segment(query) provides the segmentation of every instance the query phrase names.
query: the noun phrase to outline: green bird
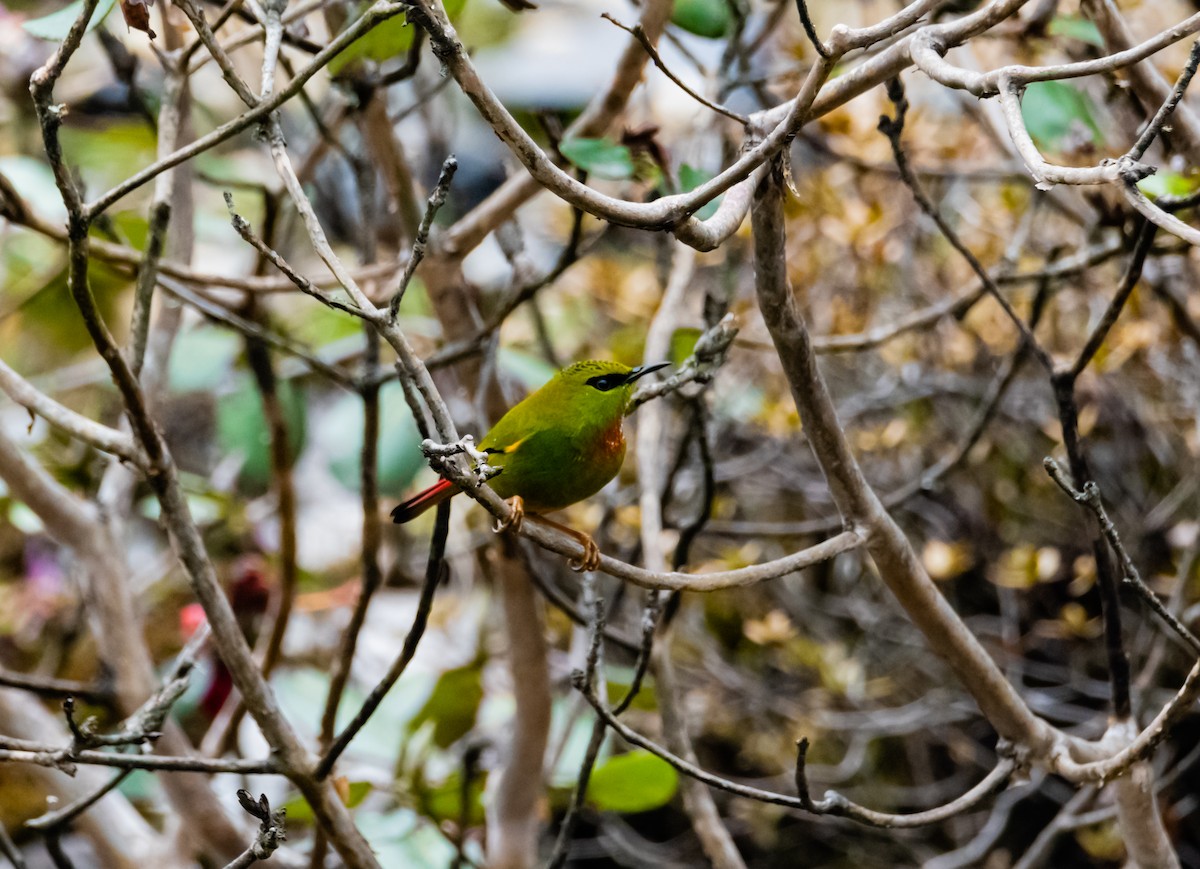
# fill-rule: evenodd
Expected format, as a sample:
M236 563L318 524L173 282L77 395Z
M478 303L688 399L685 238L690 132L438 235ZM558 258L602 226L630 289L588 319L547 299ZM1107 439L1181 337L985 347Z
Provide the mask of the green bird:
M663 363L632 368L615 362L588 360L572 364L555 375L546 384L510 409L480 442L479 448L500 472L488 481L493 490L508 502L514 513L507 525L517 530L526 514L577 539L584 548L584 556L571 566L578 570L595 570L599 563L599 549L590 536L547 519L542 514L564 508L596 493L620 472L626 449L622 425L636 380L669 364ZM456 484L445 478L396 507L391 514L396 523L406 522L461 491Z

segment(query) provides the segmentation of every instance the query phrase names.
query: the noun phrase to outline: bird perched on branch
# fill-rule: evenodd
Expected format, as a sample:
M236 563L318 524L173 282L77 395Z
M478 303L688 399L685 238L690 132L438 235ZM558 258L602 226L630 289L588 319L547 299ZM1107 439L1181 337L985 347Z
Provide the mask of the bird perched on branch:
M614 362L591 360L574 363L509 410L480 442L479 449L499 472L488 482L496 493L506 500L514 513L506 526L517 530L526 514L575 538L584 548L584 556L571 566L578 570L595 570L601 553L591 537L540 515L567 507L596 493L620 471L626 448L622 425L637 379L666 366L668 362L633 368ZM461 491L453 481L444 478L395 508L391 515L396 523L406 522Z

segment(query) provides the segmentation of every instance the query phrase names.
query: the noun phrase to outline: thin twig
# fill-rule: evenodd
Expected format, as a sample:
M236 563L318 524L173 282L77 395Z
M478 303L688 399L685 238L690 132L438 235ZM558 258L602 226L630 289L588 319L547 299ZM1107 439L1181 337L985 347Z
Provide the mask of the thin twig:
M912 171L902 144L902 137L908 106L900 78L893 78L888 81L888 96L895 108L895 117L880 116L878 128L889 140L900 177L908 187L921 210L932 219L949 243L961 254L978 277L986 290L1001 307L1043 367L1048 371L1052 370L1053 364L1049 354L1035 338L1022 317L1014 310L1010 302L1001 294L997 285L975 255L960 238L928 197L920 183Z
M716 775L684 760L633 730L618 719L596 695L583 671L574 671L572 681L606 723L627 741L656 755L680 772L717 789L758 801L814 813L846 817L869 826L888 828L913 828L942 822L971 810L1003 788L1017 768L1016 762L1009 758L1002 759L987 776L968 792L951 802L933 809L909 814L890 814L867 809L834 792L828 792L822 800L814 801L807 794L795 797L741 784ZM803 781L803 759L798 751L797 775ZM806 739L799 744L806 749Z
M656 67L689 96L702 105L745 126L750 122L748 117L709 100L684 83L665 63L651 40L649 39L641 25L628 26L617 20L605 11L601 17L633 36L640 42Z
M1089 337L1070 370L1071 378L1077 378L1091 361L1120 315L1130 295L1140 279L1147 256L1153 244L1158 227L1148 220L1144 220L1139 227L1133 249L1120 284L1109 305Z
M1062 468L1052 458L1045 458L1043 464L1049 475L1069 497L1093 512L1105 537L1120 561L1124 572L1124 581L1138 593L1158 616L1196 653L1200 655L1200 639L1184 623L1168 610L1155 593L1145 583L1122 541L1104 506L1099 487L1093 480L1086 481L1081 489L1076 489Z
M831 55L828 48L824 44L818 36L809 11L806 0L796 0L796 4L800 20L805 33L819 56L823 58L829 58Z
M346 725L316 767L315 774L318 779L326 778L339 757L368 720L410 663L424 632L444 566L445 546L449 528L450 500L439 504L431 538L425 578L414 619L401 651L382 680L374 687L351 722Z
M458 161L454 155L450 155L444 161L437 181L428 198L427 205L413 243L412 250L397 288L388 305L388 321L394 324L398 318L399 308L406 290L418 265L424 257L432 224L438 212L446 200L451 183L458 168Z
M1171 116L1182 99L1200 63L1200 39L1193 44L1186 63L1181 71L1169 97L1160 107L1126 155L1132 160L1140 160L1151 145L1156 137L1165 127Z

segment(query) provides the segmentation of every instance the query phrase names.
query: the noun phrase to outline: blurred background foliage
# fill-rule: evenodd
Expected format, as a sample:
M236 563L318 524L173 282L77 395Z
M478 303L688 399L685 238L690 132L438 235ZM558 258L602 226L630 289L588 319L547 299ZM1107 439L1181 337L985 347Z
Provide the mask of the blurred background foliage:
M682 600L675 647L687 718L703 766L742 781L789 792L796 738L811 739L810 779L882 811L918 810L966 790L993 764L995 736L856 553L778 582ZM1040 467L1062 442L1047 378L1031 364L1021 367L984 432L952 471L897 503L895 511L933 577L1040 715L1091 736L1102 725L1108 697L1094 566L1080 516ZM454 512L449 575L414 663L357 740L344 763L346 799L385 866L450 866L462 836L477 860L484 788L513 706L492 592L480 581L476 560L493 541L488 517L462 503ZM1150 584L1195 623L1200 599L1200 354L1194 256L1162 237L1125 312L1080 383L1081 429L1115 522ZM991 111L910 75L906 147L933 199L981 261L1006 273L1014 306L1026 313L1046 293L1038 335L1058 360L1072 357L1118 284L1131 224L1103 195L1036 191L1001 139ZM815 335L848 337L970 290L971 270L914 206L874 125L886 102L875 90L805 127L791 153L798 194L788 202L789 274ZM811 525L834 512L754 303L747 226L725 247L696 257L690 316L672 354L679 362L715 310L728 304L743 330L702 403L713 481L712 517L690 548L688 570L726 569L780 556L812 541ZM241 334L186 307L156 409L184 471L193 509L252 634L279 573L279 521L261 396ZM300 594L273 683L288 715L313 737L359 574L361 400L294 357L274 353L298 503ZM865 351L824 356L824 370L868 477L883 494L902 489L956 448L1019 340L999 308L988 299ZM638 361L673 253L668 238L583 219L586 255L504 322L493 359L510 402L571 360L594 357ZM749 866L1011 865L1073 793L1067 785L1039 774L968 817L920 831L876 831L717 795ZM636 10L623 3L561 2L515 17L491 0L447 4L486 81L544 143L601 87L625 35L596 17L601 10L632 23ZM41 388L84 414L117 425L118 400L78 318L65 285L65 246L9 220L0 227L0 356ZM63 148L93 196L154 160L158 76L143 34L128 32L108 0L57 91L68 107ZM0 664L15 669L88 681L100 679L70 560L48 540L34 514L0 487ZM557 141L558 152L602 189L645 198L702 184L729 158L729 144L712 118L652 70L633 101L629 136ZM609 738L593 776L573 866L701 865L670 766ZM416 77L393 88L390 107L416 176L428 187L449 151L462 166L439 224L460 218L512 169L500 145L426 55ZM47 225L63 215L25 88L30 73L53 49L79 5L14 1L0 11L0 170ZM277 193L263 147L247 132L195 160L197 272L246 276L255 258L230 227L222 192L258 227ZM1126 94L1105 80L1033 84L1023 102L1031 134L1055 159L1088 163L1124 151L1133 110ZM386 587L372 606L341 712L350 715L403 642L415 605L431 520L385 529ZM189 593L157 527L154 501L141 491L130 531L134 583L155 658L165 662L184 640ZM360 325L295 293L248 293L215 286L197 288L290 338L326 364L351 373L364 356ZM548 836L567 805L592 721L566 679L584 647L580 628L548 606L556 687L546 815ZM354 262L365 233L394 257L388 226L363 225L359 171L365 144L349 124L314 162L308 185L332 240ZM690 81L703 82L687 58L716 69L734 32L770 20L771 4L678 0L663 57ZM812 54L790 13L743 68L723 71L723 102L744 112L792 93ZM1162 802L1185 864L1200 865L1198 718L1191 715L1160 753ZM1044 32L983 41L967 49L981 65L1091 57L1099 35L1069 2ZM396 383L381 390L379 485L389 501L428 481L414 425ZM618 482L566 515L620 559L637 560L637 483L629 460ZM94 493L105 462L5 403L0 423L75 491ZM1142 708L1156 709L1191 662L1131 603L1127 632ZM394 69L413 36L398 17L353 45L312 88L316 98L350 100L353 69ZM704 501L704 465L688 431L689 405L672 399L670 438L679 457L666 517L676 532L693 521ZM1095 822L1061 836L1045 865L1120 866L1124 855L1101 798ZM520 213L526 255L547 269L571 233L571 209L544 196ZM132 307L133 271L96 260L92 288L120 341ZM515 282L502 250L490 239L464 265L487 314ZM194 76L192 123L203 134L238 109L211 63ZM401 306L401 324L424 355L440 347L443 332L419 275ZM220 664L209 659L177 711L200 738L220 707ZM142 250L150 190L124 198L95 236ZM326 278L290 211L276 215L275 247L307 276ZM811 3L819 28L875 21L893 9L881 0ZM42 797L21 785L21 767L0 764L0 817L13 828ZM303 849L312 811L277 781L255 782L288 808L291 844ZM635 636L642 598L632 590L605 584L615 629ZM312 154L320 139L307 112L292 103L282 113L293 151ZM98 33L104 31L139 61L132 87L115 74ZM120 786L150 817L161 796L153 776L137 773ZM535 553L534 567L571 600L579 583L560 561ZM1187 3L1125 3L1147 33ZM472 419L477 405L448 368L437 375L457 414ZM1142 182L1151 196L1193 191L1195 178L1167 171ZM658 736L654 694L645 689L627 717L638 730ZM1035 277L1046 265L1092 254L1088 267L1045 282ZM611 651L612 693L630 682L632 657ZM1176 45L1158 63L1174 77L1187 49ZM308 16L309 39L327 39L320 16ZM247 725L241 747L251 757L262 744ZM257 56L235 55L250 76Z

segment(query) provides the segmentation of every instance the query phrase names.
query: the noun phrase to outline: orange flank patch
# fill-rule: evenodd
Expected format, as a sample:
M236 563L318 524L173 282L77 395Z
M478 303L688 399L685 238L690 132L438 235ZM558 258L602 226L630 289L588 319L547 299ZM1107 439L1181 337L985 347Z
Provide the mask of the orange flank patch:
M624 448L625 442L621 419L619 419L604 432L596 446L600 456L607 457L620 455Z

